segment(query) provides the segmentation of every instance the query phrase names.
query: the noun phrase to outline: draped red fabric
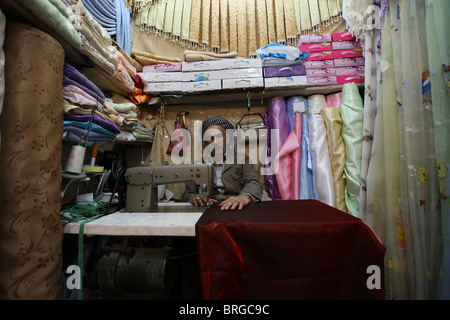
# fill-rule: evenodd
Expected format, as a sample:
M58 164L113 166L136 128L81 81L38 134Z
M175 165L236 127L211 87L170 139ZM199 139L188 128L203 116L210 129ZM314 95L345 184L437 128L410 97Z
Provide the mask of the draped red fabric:
M361 220L316 200L288 200L253 203L240 211L224 211L216 206L209 208L199 220L196 226L203 296L206 300L267 299L275 300L324 299L385 299L384 280L384 260L385 246L370 228Z

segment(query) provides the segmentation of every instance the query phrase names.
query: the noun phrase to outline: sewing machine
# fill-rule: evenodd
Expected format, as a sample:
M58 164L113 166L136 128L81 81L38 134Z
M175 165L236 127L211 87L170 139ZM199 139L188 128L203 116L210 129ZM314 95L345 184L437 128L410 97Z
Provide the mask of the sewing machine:
M125 176L127 182L126 207L126 211L131 212L141 212L170 211L170 208L166 207L158 208L158 185L172 184L177 183L185 183L193 180L196 184L200 185L201 193L207 196L212 192L213 182L213 169L211 164L188 164L184 165L148 166L139 166L127 169ZM191 211L196 208L187 204L183 210Z

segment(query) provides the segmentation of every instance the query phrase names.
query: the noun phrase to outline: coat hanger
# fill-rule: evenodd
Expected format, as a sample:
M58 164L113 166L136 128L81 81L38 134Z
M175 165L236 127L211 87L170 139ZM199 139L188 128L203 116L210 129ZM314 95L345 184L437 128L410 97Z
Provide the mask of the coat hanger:
M244 131L251 128L253 129L257 129L266 128L266 125L265 120L261 113L252 113L251 110L251 93L249 92L248 91L247 96L248 103L247 105L248 111L239 121L236 125L237 130L238 129L243 129ZM260 120L256 121L254 120L250 121L250 120L252 116L256 116L260 118ZM243 120L246 118L246 121Z

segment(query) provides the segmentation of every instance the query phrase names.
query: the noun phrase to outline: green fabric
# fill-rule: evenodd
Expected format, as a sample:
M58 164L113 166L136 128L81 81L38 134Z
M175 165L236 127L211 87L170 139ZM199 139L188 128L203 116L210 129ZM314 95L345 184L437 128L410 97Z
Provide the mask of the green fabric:
M74 47L77 48L81 46L81 38L78 32L75 28L73 24L75 20L75 16L70 8L69 8L60 1L53 0L51 1L29 0L18 0L21 4L42 22L47 25Z
M359 195L361 172L362 143L363 131L363 124L364 112L362 99L359 93L356 83L348 83L343 86L342 93L341 107L342 127L342 137L345 143L345 150L346 158L345 162L344 175L346 182L346 192L345 199L348 213L354 216L358 217L359 213Z

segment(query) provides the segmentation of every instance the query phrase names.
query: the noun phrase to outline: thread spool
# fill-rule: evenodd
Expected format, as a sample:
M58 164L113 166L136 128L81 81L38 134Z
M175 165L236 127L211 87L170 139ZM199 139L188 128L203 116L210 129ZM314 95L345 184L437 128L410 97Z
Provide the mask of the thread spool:
M86 151L85 147L84 147L80 145L73 145L71 149L68 160L67 159L66 167L65 171L71 173L78 174L82 172L83 164L85 156L85 151Z

